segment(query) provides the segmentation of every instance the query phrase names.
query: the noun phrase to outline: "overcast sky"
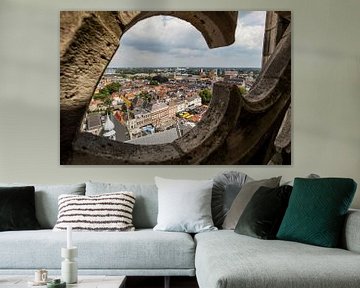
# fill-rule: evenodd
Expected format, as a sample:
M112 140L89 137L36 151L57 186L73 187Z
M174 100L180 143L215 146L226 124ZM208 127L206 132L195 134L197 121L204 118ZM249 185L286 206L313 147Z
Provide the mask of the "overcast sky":
M174 17L164 16L157 16L146 19L136 24L124 34L120 42L120 46L109 65L109 67L252 67L261 68L261 57L264 32L265 18L265 11L239 11L238 23L236 30L236 38L235 43L229 46L220 48L209 49L201 33L189 23Z

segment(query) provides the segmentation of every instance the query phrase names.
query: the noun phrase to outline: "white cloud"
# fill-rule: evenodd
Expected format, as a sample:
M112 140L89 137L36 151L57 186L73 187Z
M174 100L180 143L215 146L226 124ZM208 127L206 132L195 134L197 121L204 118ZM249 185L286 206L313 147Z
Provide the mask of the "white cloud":
M240 22L245 23L252 26L255 25L264 25L266 11L239 11L238 14L238 19Z
M125 33L121 41L126 45L144 45L145 49L147 44L151 44L156 43L159 48L161 46L166 47L179 47L197 49L204 49L205 41L202 37L201 33L189 23L174 17L164 16L155 16L150 18L143 20L135 25Z
M266 11L255 11L244 15L242 19L242 14L240 10L239 17L235 37L235 46L243 47L247 49L260 50L262 49L264 33L265 15Z
M214 49L209 49L201 33L189 23L174 17L164 16L157 16L146 19L138 23L128 30L123 36L121 40L121 46L109 66L114 67L174 66L191 66L256 67L260 67L265 15L265 11L250 11L240 12L236 33L236 39L234 44L226 47Z
M252 50L258 50L262 48L264 32L264 28L261 26L248 26L241 23L239 23L236 31L235 46L241 47Z

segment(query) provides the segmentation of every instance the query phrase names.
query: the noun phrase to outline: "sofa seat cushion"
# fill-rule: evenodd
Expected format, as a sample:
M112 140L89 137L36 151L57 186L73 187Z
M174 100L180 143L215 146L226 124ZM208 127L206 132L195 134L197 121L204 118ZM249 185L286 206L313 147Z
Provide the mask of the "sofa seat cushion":
M130 232L73 232L73 244L78 247L78 255L77 260L79 270L104 269L115 269L119 270L134 269L194 269L194 261L195 245L191 236L185 233L152 231L152 229L146 229ZM53 269L60 269L62 259L60 254L61 252L61 247L66 247L66 232L61 232L49 230L32 230L30 231L2 232L0 239L0 269L31 269L35 270L40 268Z
M196 234L195 241L197 246L195 261L196 275L200 288L236 288L241 287L261 288L265 287L284 288L299 288L310 287L315 288L319 287L336 288L357 287L360 282L360 254L341 249L319 247L295 242L276 240L264 240L238 234L228 230L223 230Z

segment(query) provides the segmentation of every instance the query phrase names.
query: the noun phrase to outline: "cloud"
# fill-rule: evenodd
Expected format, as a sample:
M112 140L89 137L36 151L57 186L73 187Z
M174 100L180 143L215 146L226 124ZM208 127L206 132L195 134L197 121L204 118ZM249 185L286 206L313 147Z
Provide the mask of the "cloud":
M128 30L122 37L119 50L115 54L109 66L112 67L146 67L171 66L234 67L260 67L261 59L262 44L264 32L265 11L240 11L238 21L236 32L236 39L234 44L229 46L213 49L209 49L201 33L189 23L174 17L164 16L156 16L141 21Z
M141 50L152 49L155 47L161 49L160 47L169 48L187 48L204 50L205 41L200 32L193 27L190 23L173 17L165 16L155 16L150 18L143 20L135 25L125 33L121 41L122 44L126 46L141 48Z
M238 22L236 31L235 42L236 46L257 51L262 49L264 33L265 17L266 11L259 11L247 12L244 16L241 10L238 17Z
M243 22L241 23L246 23L246 25L256 26L259 25L264 25L265 19L266 11L239 11L238 14L238 21Z

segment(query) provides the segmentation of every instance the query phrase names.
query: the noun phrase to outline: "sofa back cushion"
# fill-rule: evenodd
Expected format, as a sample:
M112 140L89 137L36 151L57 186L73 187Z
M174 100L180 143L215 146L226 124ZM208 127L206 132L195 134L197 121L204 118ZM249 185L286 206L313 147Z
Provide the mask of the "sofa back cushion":
M350 251L355 252L360 254L360 232L359 234L360 228L360 209L350 209L345 217L346 217L341 237L341 247Z
M85 193L85 183L77 184L44 185L23 184L15 183L0 183L0 186L6 187L17 186L15 187L24 186L35 186L35 201L36 217L42 229L52 229L55 225L57 220L58 212L58 198L61 194L84 195Z
M158 195L157 188L155 184L142 184L120 183L114 183L92 182L91 181L86 183L86 195L96 195L105 193L127 191L133 192L136 198L136 200L133 212L133 223L136 229L143 228L153 228L157 224L158 204Z

